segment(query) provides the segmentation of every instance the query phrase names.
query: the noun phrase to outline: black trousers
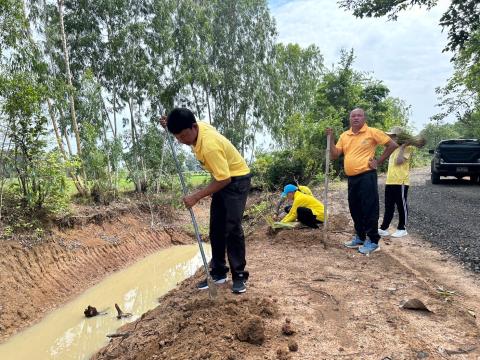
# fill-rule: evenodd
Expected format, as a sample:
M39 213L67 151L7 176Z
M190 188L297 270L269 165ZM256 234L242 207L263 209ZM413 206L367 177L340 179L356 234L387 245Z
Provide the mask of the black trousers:
M298 221L305 225L310 227L313 228L318 228L318 224L321 223L315 216L310 208L300 207L298 208L297 209L297 217Z
M378 233L379 207L379 199L378 192L377 175L376 171L372 170L355 176L348 177L348 200L350 212L353 220L356 233L360 239L365 240L367 235L373 243L378 243L380 237Z
M229 269L226 265L225 254L226 252L233 279L248 279L248 272L244 270L246 265L245 252L245 240L242 225L242 220L248 194L250 187L250 176L237 179L233 178L231 183L221 190L213 194L210 211L210 238L212 250L211 271L211 275L225 276Z
M385 210L382 225L379 227L383 230L388 229L392 220L394 215L395 207L397 208L399 216L399 221L397 229L401 230L405 230L405 226L408 218L408 209L407 200L409 185L385 185Z

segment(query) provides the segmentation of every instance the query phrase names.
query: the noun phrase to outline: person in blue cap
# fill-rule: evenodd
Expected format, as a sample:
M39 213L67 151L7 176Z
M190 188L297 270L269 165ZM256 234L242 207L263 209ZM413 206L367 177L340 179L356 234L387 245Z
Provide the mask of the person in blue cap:
M301 222L303 224L312 228L318 228L318 224L323 223L324 219L324 205L312 195L306 194L300 191L298 187L289 183L284 188L282 196L293 202L291 209L285 217L280 221L283 223L287 223L297 221Z
M279 202L277 203L275 212L274 217L276 221L279 218L280 214L280 209L284 203L287 199L286 195L283 195L283 192L280 198ZM297 184L296 185L299 191L307 195L309 195L313 196L313 194L310 188L306 186ZM291 204L284 207L284 209L285 213L288 214L289 213L292 206Z

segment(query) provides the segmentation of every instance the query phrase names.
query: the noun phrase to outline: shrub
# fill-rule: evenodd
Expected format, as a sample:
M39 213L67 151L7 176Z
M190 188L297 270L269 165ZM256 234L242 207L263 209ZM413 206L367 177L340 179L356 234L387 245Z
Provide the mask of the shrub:
M319 169L320 162L316 160L316 156L312 156L312 154L304 154L301 150L297 151L292 151L286 150L258 156L252 167L252 172L254 176L254 187L258 187L267 190L281 189L285 184L297 181L301 184L308 184Z

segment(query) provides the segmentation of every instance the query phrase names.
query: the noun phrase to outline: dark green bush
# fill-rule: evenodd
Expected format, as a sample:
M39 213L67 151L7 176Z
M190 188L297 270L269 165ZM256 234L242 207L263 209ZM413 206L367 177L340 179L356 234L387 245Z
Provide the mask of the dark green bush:
M297 151L284 150L266 154L259 155L252 167L252 172L254 176L253 183L253 187L269 190L280 190L285 184L297 181L301 184L308 184L316 174L322 164L318 157L319 154L304 154L301 150Z

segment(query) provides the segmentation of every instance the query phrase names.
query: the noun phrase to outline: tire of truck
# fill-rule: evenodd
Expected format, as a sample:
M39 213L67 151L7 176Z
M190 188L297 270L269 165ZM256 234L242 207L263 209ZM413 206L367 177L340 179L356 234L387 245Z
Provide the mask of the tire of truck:
M436 172L432 171L431 174L431 183L434 184L439 184L440 182L440 175Z

